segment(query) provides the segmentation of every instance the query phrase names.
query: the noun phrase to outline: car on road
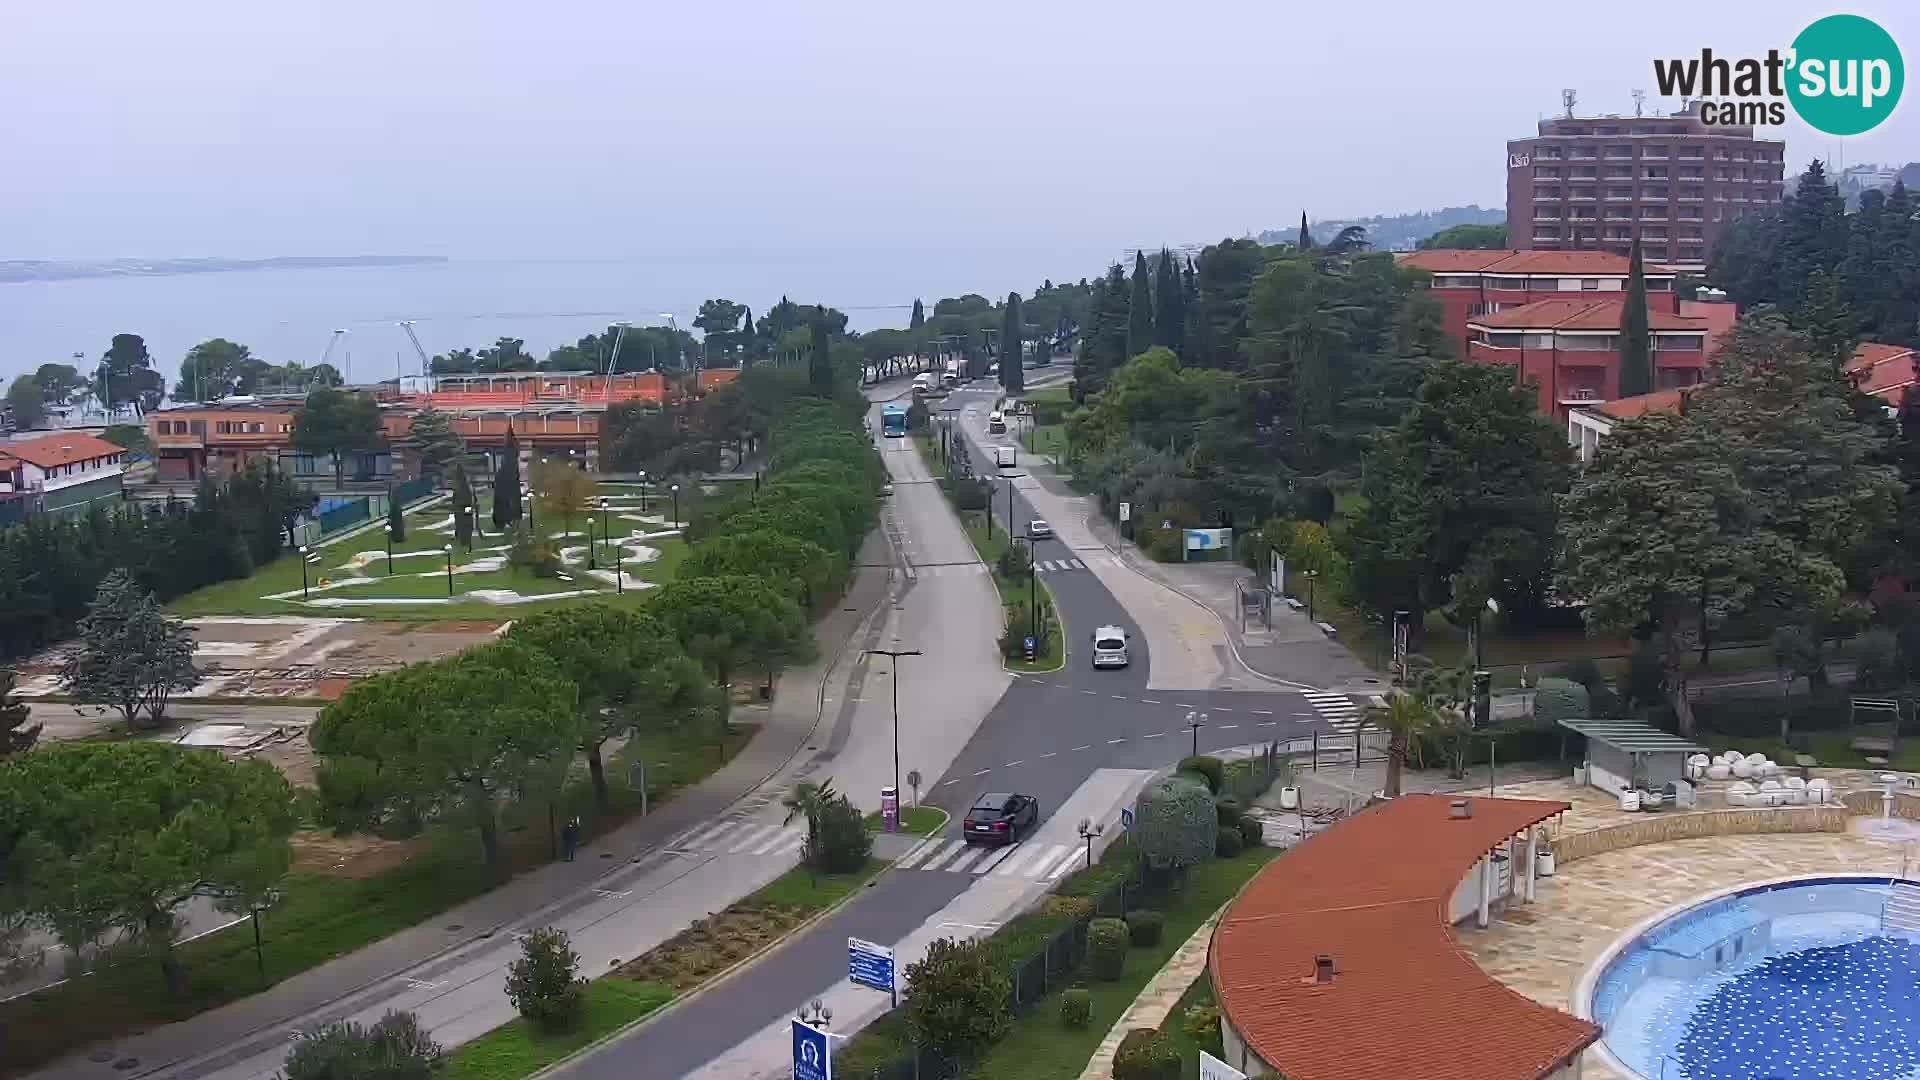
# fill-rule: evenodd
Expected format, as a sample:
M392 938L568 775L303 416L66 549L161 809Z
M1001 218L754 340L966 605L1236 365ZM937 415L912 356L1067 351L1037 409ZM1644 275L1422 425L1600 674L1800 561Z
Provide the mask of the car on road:
M890 483L886 483L881 486L879 494L883 497L888 497L894 495L894 486Z
M1027 528L1027 534L1030 539L1046 539L1053 537L1053 531L1048 522L1040 519L1034 519L1029 521Z
M1007 845L1017 842L1038 824L1038 802L1033 796L1010 793L988 793L978 797L963 819L963 839L966 844L990 844Z
M1108 625L1097 628L1093 636L1092 664L1095 668L1108 667L1124 667L1128 665L1128 634L1122 627Z

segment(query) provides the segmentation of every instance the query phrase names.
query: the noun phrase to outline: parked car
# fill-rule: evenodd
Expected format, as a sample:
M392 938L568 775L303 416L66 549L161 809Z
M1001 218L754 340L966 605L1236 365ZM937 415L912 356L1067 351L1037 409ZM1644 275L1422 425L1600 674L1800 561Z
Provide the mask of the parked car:
M988 844L1007 845L1017 842L1038 824L1038 804L1035 798L1028 795L1005 793L988 793L978 797L963 819L963 838L966 844Z
M1028 523L1027 534L1030 539L1047 539L1054 535L1048 522L1040 519L1033 519Z

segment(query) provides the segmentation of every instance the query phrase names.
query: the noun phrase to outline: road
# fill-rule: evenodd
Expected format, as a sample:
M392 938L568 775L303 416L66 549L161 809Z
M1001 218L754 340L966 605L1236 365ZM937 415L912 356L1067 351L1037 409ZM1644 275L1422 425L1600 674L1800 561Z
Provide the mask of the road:
M955 817L946 830L903 858L856 902L727 981L557 1071L573 1080L666 1080L688 1075L706 1080L766 1080L790 1074L786 1020L804 1003L819 998L835 1011L834 1031L852 1032L886 1011L886 996L845 982L847 936L892 944L902 971L938 936L981 936L1030 905L1085 858L1078 822L1103 822L1117 836L1117 815L1146 781L1197 747L1203 752L1353 727L1360 715L1345 698L1332 694L1319 703L1296 691L1281 691L1236 669L1215 621L1196 605L1133 573L1063 512L1057 541L1042 541L1040 557L1074 653L1061 672L1008 679L950 763L923 795ZM896 493L891 521L907 563L904 607L929 614L905 621L898 646L938 654L939 660L908 659L900 687L902 718L936 706L954 684L979 680L1000 667L991 645L1000 611L985 568L909 442L882 446ZM1035 834L1010 851L966 847L957 821L978 794L991 790L1030 793L1040 800L1044 820ZM1081 641L1106 622L1135 629L1128 669L1093 671ZM991 392L958 390L949 403L979 412L980 431L967 430L976 463L993 461L985 449L984 419ZM1059 508L1045 492L1015 488L1012 517L1019 523ZM986 609L949 610L946 591L961 583L985 589ZM928 686L925 672L958 660L956 677ZM1185 724L1189 712L1207 714L1197 734ZM1007 513L1004 487L994 510Z

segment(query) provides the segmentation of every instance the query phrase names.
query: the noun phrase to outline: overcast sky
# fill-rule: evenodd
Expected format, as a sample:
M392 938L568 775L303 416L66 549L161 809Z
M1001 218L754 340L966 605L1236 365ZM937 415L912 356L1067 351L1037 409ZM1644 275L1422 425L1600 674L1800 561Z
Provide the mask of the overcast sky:
M1287 224L1301 211L1329 217L1503 200L1504 140L1528 133L1565 87L1578 87L1583 111L1631 110L1630 90L1651 87L1654 55L1760 53L1831 10L1800 3L1303 3L1125 0L947 4L856 2L344 0L305 4L191 0L7 0L0 16L0 258L417 252L465 256L580 256L624 253L1179 243ZM1844 148L1848 162L1920 158L1920 107L1911 91L1893 120ZM1920 5L1874 1L1852 5L1920 56ZM1784 129L1793 170L1835 148L1796 123Z

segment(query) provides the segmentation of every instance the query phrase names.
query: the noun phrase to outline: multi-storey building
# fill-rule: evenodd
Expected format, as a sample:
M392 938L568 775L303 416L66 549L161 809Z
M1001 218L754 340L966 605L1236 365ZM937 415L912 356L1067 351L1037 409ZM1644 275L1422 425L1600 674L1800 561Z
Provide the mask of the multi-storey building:
M1470 323L1469 359L1482 363L1511 366L1517 384L1534 386L1541 413L1563 418L1571 408L1619 398L1624 298L1544 300L1481 317ZM1731 323L1733 305L1719 304L1714 312L1687 313L1648 312L1656 389L1690 386L1704 378L1713 339ZM1725 325L1716 326L1715 314L1724 317Z
M1753 128L1704 124L1696 106L1668 116L1562 116L1539 121L1537 135L1507 143L1507 216L1510 242L1518 249L1597 250L1623 255L1637 237L1649 262L1704 265L1726 223L1779 205L1785 181L1784 141L1755 138Z
M1444 326L1462 356L1469 354L1471 336L1467 327L1472 320L1523 305L1551 299L1622 297L1627 286L1629 258L1601 251L1541 251L1436 249L1413 252L1397 257L1397 265L1430 272L1430 289L1442 308ZM1649 311L1673 314L1679 311L1673 272L1662 267L1644 267Z
M123 478L127 456L124 448L83 432L66 432L0 444L0 504L11 504L0 510L0 521L15 520L26 513L77 513L96 502L119 502L123 497Z

